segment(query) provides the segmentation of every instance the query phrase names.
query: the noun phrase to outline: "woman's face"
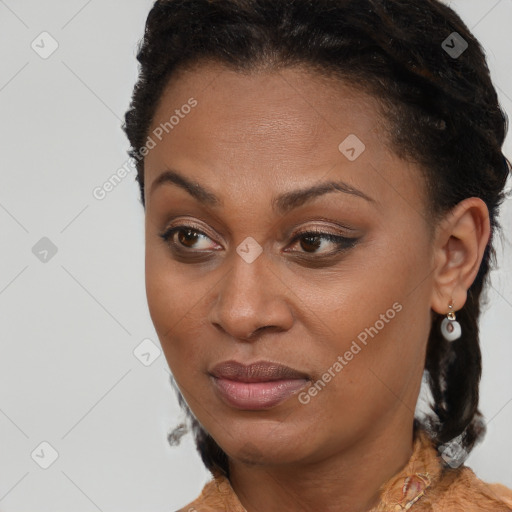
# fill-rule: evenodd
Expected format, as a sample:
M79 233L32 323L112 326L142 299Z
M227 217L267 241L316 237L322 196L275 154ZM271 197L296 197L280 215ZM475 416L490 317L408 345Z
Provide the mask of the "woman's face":
M431 320L432 278L432 243L421 171L392 153L375 100L338 81L319 77L299 68L243 74L210 63L177 76L165 90L152 123L145 165L146 239L146 284L150 313L175 381L196 418L231 458L275 464L321 460L387 428L410 427L422 377L425 349ZM227 360L247 364L263 361L289 366L307 378L270 383L236 383L211 377L215 366ZM159 235L177 226L186 226L173 232L167 242Z

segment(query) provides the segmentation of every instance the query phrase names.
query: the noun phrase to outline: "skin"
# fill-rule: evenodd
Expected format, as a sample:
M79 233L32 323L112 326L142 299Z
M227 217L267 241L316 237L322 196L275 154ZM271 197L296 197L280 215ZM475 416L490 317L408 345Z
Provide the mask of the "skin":
M150 314L176 383L196 418L230 457L231 484L247 511L365 511L378 503L378 488L408 463L413 447L412 423L424 366L426 345L433 311L446 315L452 298L458 311L464 304L467 290L476 276L490 232L486 204L474 197L461 202L435 226L427 209L425 189L418 167L395 156L384 127L385 123L376 100L335 79L327 79L300 67L240 74L215 63L204 63L173 77L161 98L150 130L155 129L193 96L199 103L145 157L146 246L146 287ZM294 395L272 409L255 411L239 410L224 404L215 391L208 373L219 362L234 359L248 364L262 359L281 363L308 374L315 383L349 348L360 333L376 323L396 302L403 307L306 406ZM373 199L369 201L352 193L332 192L314 198L281 215L272 210L273 197L331 180L341 180ZM171 182L151 189L159 175L170 168L219 196L218 206L207 206ZM358 243L335 256L319 258L336 250L335 244L326 239L292 241L296 233L312 228L333 234L358 238ZM166 228L190 223L206 235L191 239L174 234L174 241L183 248L181 257L159 236ZM367 148L355 161L349 161L337 147L350 134L356 134ZM235 250L250 235L264 250L252 264L241 258ZM198 251L195 261L189 254Z

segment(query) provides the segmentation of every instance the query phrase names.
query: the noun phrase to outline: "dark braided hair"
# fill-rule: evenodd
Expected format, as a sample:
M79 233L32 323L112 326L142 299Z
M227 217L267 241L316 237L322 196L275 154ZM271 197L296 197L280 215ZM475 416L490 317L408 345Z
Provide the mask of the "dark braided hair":
M264 68L277 70L291 66L303 66L324 75L335 76L379 99L387 120L387 128L396 154L418 164L427 186L429 207L433 224L466 197L479 197L485 202L490 213L491 235L475 280L468 292L467 302L456 316L462 327L462 338L452 343L446 342L439 331L443 316L433 312L424 371L433 397L432 412L423 422L438 447L460 436L462 448L468 453L484 434L485 426L478 407L481 364L478 323L482 291L495 257L493 242L498 226L498 209L504 198L504 188L511 166L501 152L507 129L507 120L500 107L481 46L455 12L436 0L158 0L147 18L145 34L138 51L140 72L123 128L131 144L130 156L137 160L137 177L144 206L144 160L141 155L158 102L169 79L180 70L197 66L204 62L218 62L237 71L250 71ZM198 450L206 467L211 471L229 475L227 456L194 417L177 389L180 404L190 418ZM460 56L450 55L442 45L456 31L469 46Z

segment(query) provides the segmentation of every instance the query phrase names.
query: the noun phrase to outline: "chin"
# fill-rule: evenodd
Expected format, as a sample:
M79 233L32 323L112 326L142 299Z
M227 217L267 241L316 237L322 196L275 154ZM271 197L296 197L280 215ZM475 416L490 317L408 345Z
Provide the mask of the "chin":
M240 431L234 436L226 439L226 444L224 450L230 459L235 460L248 465L265 465L269 466L295 463L308 455L302 451L307 447L311 451L312 445L303 443L304 437L300 435L294 436L280 436L270 429L265 431L253 429L244 436ZM234 439L240 440L234 445Z

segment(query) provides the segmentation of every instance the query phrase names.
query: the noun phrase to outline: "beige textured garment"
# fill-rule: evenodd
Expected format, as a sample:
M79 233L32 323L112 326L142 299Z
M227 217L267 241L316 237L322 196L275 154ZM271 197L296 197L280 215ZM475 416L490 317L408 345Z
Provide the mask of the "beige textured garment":
M380 488L380 504L368 512L398 512L402 511L425 512L512 512L512 490L500 484L488 484L477 478L473 471L465 466L454 468L445 468L428 435L420 429L415 438L413 452L410 460L402 470ZM205 485L199 497L177 512L246 512L232 488L228 479L221 474L217 475Z

